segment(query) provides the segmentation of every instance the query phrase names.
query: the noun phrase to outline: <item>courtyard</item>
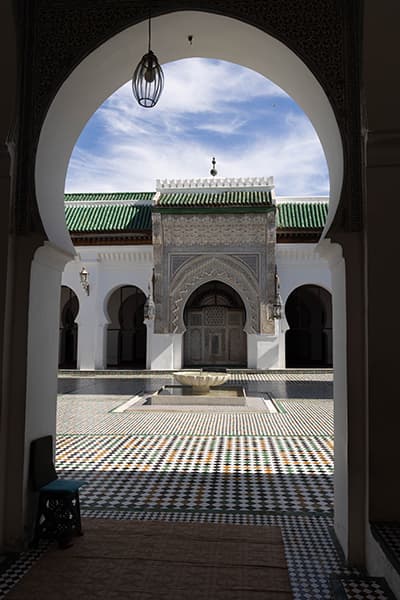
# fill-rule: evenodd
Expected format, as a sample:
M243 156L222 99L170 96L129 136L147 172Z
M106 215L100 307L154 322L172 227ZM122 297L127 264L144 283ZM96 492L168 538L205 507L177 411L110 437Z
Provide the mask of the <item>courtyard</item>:
M260 402L255 409L252 404L243 407L147 406L142 399L173 382L173 377L165 374L131 373L126 375L104 373L96 377L60 375L57 417L57 470L60 477L83 479L88 483L80 490L82 516L92 518L154 520L201 523L249 524L263 526L277 525L281 527L293 594L296 599L341 597L390 598L379 582L345 566L333 532L333 375L331 370L309 371L292 371L263 373L231 372L229 383L244 387L249 398ZM0 597L5 597L8 589L40 554L40 550L26 553L1 577Z

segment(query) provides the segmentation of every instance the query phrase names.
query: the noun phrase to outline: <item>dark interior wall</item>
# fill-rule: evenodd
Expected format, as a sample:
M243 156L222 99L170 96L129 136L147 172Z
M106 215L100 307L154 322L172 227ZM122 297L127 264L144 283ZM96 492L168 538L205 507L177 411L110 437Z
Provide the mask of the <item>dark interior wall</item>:
M365 213L366 227L364 236L367 259L366 282L365 294L368 299L368 308L366 316L368 376L367 380L369 417L368 438L369 468L369 517L375 521L400 521L400 484L394 466L399 463L400 453L398 438L400 411L396 378L399 362L400 321L393 314L394 302L398 295L398 272L400 207L398 188L400 173L400 56L398 26L400 19L400 5L397 1L385 0L378 3L371 0L366 0L364 19L363 101L366 119L366 146Z

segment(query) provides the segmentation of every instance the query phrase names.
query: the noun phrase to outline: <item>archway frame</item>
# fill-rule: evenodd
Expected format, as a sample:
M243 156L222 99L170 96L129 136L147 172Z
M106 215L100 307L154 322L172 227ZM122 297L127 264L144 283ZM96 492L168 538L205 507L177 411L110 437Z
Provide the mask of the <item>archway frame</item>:
M176 275L172 280L170 286L169 325L172 333L184 333L186 329L184 318L184 312L186 304L193 292L202 285L215 280L224 283L233 289L240 297L245 307L246 321L244 329L245 333L259 333L261 324L260 313L260 295L258 283L250 269L248 269L244 263L233 257L226 255L209 256L205 255L189 260L181 267Z
M332 289L326 285L326 283L319 281L318 278L314 279L307 279L304 283L298 284L297 283L290 287L286 291L286 295L283 297L281 294L282 303L283 301L284 306L291 295L291 294L297 290L301 287L306 286L311 286L320 287L331 295L332 295Z
M123 325L121 321L121 312L125 303L134 295L138 294L143 297L143 305L146 300L146 295L140 286L130 283L114 286L107 294L103 302L104 315L107 320L107 324L106 328L107 332L105 354L105 359L107 367L112 366L120 366L127 362L134 363L138 362L136 352L136 341L135 344L135 351L131 348L133 354L135 354L135 359L131 355L131 360L127 361L122 360L122 351L120 345L121 341L119 336L128 331ZM119 291L121 301L116 308L118 312L116 316L118 323L118 327L110 329L110 325L112 325L112 318L110 314L110 303L112 299ZM111 337L111 331L118 332L117 346L117 360L115 364L108 361L109 357ZM147 327L144 319L142 324L146 332L144 344L144 364L146 364L147 338ZM134 293L128 294L124 301L122 298L122 293L125 288L130 288ZM136 339L137 331L135 326L131 332L132 337L131 342ZM136 307L135 316L139 308Z
M213 364L212 360L218 365L247 366L247 336L245 335L246 309L241 296L233 287L216 280L204 283L192 292L185 304L184 311L184 316L186 327L185 335L183 339L183 366L196 365L200 366ZM211 337L216 334L216 347L211 356L210 349L212 343L207 344L207 338ZM200 349L200 356L193 357L191 339L193 335L192 343L196 348L196 354ZM195 321L192 320L195 314ZM233 314L235 318L232 322Z
M319 82L306 65L292 50L264 31L236 19L204 12L182 11L166 14L152 20L153 35L156 45L155 49L164 63L192 56L215 58L240 64L256 71L273 81L288 93L308 115L319 137L327 159L330 181L330 211L328 222L332 221L338 205L343 181L343 150L340 130L331 103ZM49 240L57 246L69 252L73 251L70 238L66 229L63 203L64 199L64 184L70 156L77 140L86 122L102 102L114 91L129 80L137 57L141 57L146 40L147 25L145 21L126 29L110 39L95 50L80 63L63 83L52 102L41 128L36 157L35 172L36 195L41 218ZM187 43L183 44L182 31L192 31L196 43L194 47ZM238 46L237 39L243 42ZM76 102L77 95L81 101Z
M114 293L118 290L123 287L134 287L138 289L146 298L146 292L142 288L142 287L134 283L127 281L123 280L122 282L114 285L108 290L103 299L102 304L103 315L105 324L110 324L111 320L108 311L108 305L111 298Z
M315 10L315 0L306 0L300 4L294 0L286 0L283 4L268 0L261 5L256 0L240 3L233 0L223 0L216 5L219 12L252 24L286 44L308 65L322 85L336 113L344 146L345 165L342 209L330 230L345 247L350 266L363 258L361 242L356 235L349 238L348 234L362 231L361 206L362 192L361 168L359 76L361 5L350 3L345 0L329 0L319 6L318 17L309 21L308 13ZM90 4L82 3L71 6L68 1L52 2L43 0L26 9L18 7L21 31L31 31L34 24L31 42L24 40L27 49L22 52L21 85L23 117L19 131L18 147L20 151L14 172L18 184L14 193L16 210L15 231L21 233L43 233L37 211L33 180L34 161L39 135L43 134L45 116L57 92L79 63L103 42L128 25L147 20L148 10L146 4L136 5L136 1L121 4L117 9L112 0L93 0ZM340 335L342 353L340 362L343 379L343 421L347 422L346 410L347 396L347 376L352 379L350 388L361 390L352 403L356 410L363 397L363 372L346 368L346 334L357 333L362 329L359 316L362 303L362 277L353 284L346 329L346 297L344 259L336 259L338 253L332 248L331 258L338 295L338 313L343 320ZM65 256L73 252L60 209L63 198L62 184L48 189L56 194L38 199L39 209L46 233L56 255ZM162 5L162 10L177 10L189 7L199 10L216 10L215 3L202 0L187 3L183 0L166 0ZM347 555L351 544L347 539L347 526L345 517L340 537ZM353 535L352 557L362 563L360 544ZM332 194L329 217L325 231L331 226L338 199L334 203ZM357 526L360 533L364 524L360 512L355 510ZM348 348L352 358L358 352L349 335ZM353 434L361 431L364 425L358 417L356 426L352 426ZM31 282L31 299L41 295ZM30 348L35 348L35 335L30 334ZM346 489L341 489L337 495L347 499ZM353 496L353 507L360 495L357 491ZM346 481L352 482L351 473L345 473ZM28 364L27 371L41 373ZM27 291L23 300L27 307L29 300ZM61 152L54 160L56 164L63 157ZM50 180L53 160L48 167ZM30 266L31 255L24 258ZM93 80L98 81L96 68ZM47 135L44 146L52 137ZM22 385L18 395L22 399ZM155 15L159 8L155 2Z
M61 298L62 296L62 288L69 290L70 297L64 305L62 310L60 310L60 337L61 339L63 329L65 331L65 327L63 324L63 312L66 308L73 298L75 298L77 302L77 312L74 318L74 327L76 328L76 332L77 336L75 341L76 347L75 349L74 368L76 368L77 362L77 348L79 332L79 323L78 319L81 306L79 299L79 297L74 289L68 285L63 284L61 287ZM59 350L63 344L60 338L59 343ZM60 355L59 358L59 368L62 368L60 360ZM68 361L64 361L64 365L68 363Z
M297 331L298 333L299 328L290 326L290 319L288 319L288 303L294 296L298 296L303 291L310 290L310 288L321 290L325 296L326 300L329 304L330 327L324 327L319 330L320 334L324 331L330 330L330 343L328 355L331 357L329 361L325 361L326 365L321 362L322 367L331 368L332 366L332 333L333 329L332 318L332 292L323 285L308 282L303 284L295 286L288 294L283 304L284 306L284 318L287 325L285 328L285 345L286 367L303 368L311 368L315 366L310 359L310 364L288 364L288 356L289 352L288 339L289 332ZM322 310L327 309L323 301L319 298ZM311 332L310 327L306 330ZM304 327L300 329L304 331Z

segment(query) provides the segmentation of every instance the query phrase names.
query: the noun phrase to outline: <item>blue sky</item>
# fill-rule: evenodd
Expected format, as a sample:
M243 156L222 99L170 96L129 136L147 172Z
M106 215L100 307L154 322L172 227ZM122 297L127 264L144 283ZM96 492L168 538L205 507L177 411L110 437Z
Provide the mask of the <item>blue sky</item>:
M149 109L140 107L133 98L130 82L120 88L95 112L80 135L70 160L65 189L68 192L154 191L156 179L209 177L212 156L216 156L218 177L274 177L277 195L328 195L329 182L326 162L322 148L315 131L306 115L285 92L258 73L228 62L196 58L190 58L163 65L165 80L164 90L156 107Z

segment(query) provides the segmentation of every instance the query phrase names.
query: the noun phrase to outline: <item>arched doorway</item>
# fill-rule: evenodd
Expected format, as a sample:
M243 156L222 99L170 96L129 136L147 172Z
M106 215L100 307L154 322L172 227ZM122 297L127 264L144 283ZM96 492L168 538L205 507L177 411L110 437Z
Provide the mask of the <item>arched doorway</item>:
M66 286L61 286L60 307L59 345L59 368L71 368L75 369L77 366L77 352L78 330L78 326L76 322L76 318L79 310L79 301L74 291L70 288Z
M122 286L113 292L108 302L108 314L110 318L110 324L108 325L107 346L107 367L119 367L144 368L146 361L146 327L144 323L144 304L146 299L144 294L140 289L135 286Z
M246 366L246 336L243 330L246 318L245 307L239 295L232 288L225 284L217 281L212 281L201 286L191 295L185 307L184 318L186 329L184 340L184 366L215 366L219 365L232 366Z
M196 11L166 15L154 19L155 37L158 41L157 51L164 61L175 60L190 52L191 45L185 45L186 51L182 49L180 37L173 32L192 31L192 21L197 26L195 39L201 41L201 47L196 43L195 50L197 56L210 56L244 64L266 75L291 94L311 117L325 150L329 166L331 190L330 207L326 232L331 224L338 204L343 176L343 153L339 129L326 93L318 82L325 79L315 77L295 53L297 48L296 43L286 46L263 32L263 27L256 28L231 18L213 14L208 16ZM96 107L113 91L131 76L132 68L130 57L138 51L140 57L146 30L146 21L127 29L101 45L92 53L88 47L85 59L76 68L67 70L70 74L61 86L49 109L41 131L35 168L36 195L44 228L51 243L67 252L72 252L71 242L65 228L63 197L65 174L69 157L81 129ZM342 311L339 316L344 316L345 302L344 267L342 263L337 269L337 279ZM336 364L335 378L339 372L346 392L345 370ZM346 349L344 343L334 355L342 357L345 365ZM314 44L308 42L306 49L299 43L300 56L307 55L307 48ZM195 7L201 10L208 5L200 2ZM277 39L282 37L279 26L277 28ZM334 338L342 342L345 336L339 335ZM57 77L57 90L63 78ZM352 171L348 167L347 171L350 182ZM48 403L52 402L53 395L48 394ZM244 11L244 20L249 21L248 14ZM344 86L337 85L338 95ZM243 6L247 12L247 3L238 3ZM99 36L103 34L104 29L99 28ZM254 22L260 24L258 14ZM330 89L335 89L335 85L328 84ZM75 101L79 89L79 102ZM76 43L77 54L81 47ZM238 46L237 39L244 42ZM187 24L186 16L192 20ZM339 68L330 71L340 72ZM97 76L91 78L93 71ZM36 337L40 339L40 330Z
M331 294L321 287L316 285L305 285L294 290L287 300L285 308L286 316L290 328L286 333L286 366L310 368L315 367L332 367L332 305Z

